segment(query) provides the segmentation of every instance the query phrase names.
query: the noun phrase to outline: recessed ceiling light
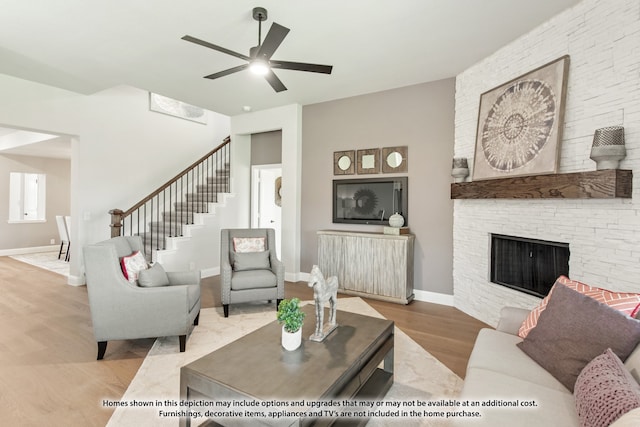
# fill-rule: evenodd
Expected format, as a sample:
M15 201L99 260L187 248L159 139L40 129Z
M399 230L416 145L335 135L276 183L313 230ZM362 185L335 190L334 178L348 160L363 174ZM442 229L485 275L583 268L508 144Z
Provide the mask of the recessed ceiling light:
M242 110L246 112L250 112L252 108L250 107L252 106L244 106L243 105Z

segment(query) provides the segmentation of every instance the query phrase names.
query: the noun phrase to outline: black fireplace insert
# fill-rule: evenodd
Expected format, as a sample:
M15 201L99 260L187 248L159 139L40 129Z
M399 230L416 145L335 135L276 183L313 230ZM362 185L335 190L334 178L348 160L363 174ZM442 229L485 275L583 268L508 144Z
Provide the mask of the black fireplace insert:
M570 252L568 243L548 241L495 234L491 234L491 282L505 286L536 296L543 297L547 295L559 275L569 275L569 262Z

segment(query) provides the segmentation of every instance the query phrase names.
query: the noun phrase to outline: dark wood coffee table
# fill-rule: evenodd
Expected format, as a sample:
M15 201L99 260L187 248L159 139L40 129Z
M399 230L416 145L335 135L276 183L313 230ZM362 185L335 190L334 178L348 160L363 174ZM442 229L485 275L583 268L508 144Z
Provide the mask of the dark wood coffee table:
M202 399L209 401L226 401L239 400L260 403L274 401L315 401L364 399L375 400L383 397L393 383L394 323L390 321L338 310L337 316L338 328L321 343L307 340L314 331L315 321L314 305L302 307L307 316L303 329L303 343L299 349L290 352L281 348L281 326L275 321L181 368L180 383L180 399L194 401ZM308 418L260 419L262 425L329 425L341 419L328 416L320 419ZM249 425L252 419L242 418L216 419L206 425L222 424ZM191 417L180 418L180 426L191 426ZM268 412L265 407L258 406L245 409ZM291 411L305 411L311 408L284 408ZM209 406L209 410L218 411L225 409L219 406ZM270 407L273 412L283 408ZM337 410L325 407L318 410ZM351 418L348 425L355 425Z

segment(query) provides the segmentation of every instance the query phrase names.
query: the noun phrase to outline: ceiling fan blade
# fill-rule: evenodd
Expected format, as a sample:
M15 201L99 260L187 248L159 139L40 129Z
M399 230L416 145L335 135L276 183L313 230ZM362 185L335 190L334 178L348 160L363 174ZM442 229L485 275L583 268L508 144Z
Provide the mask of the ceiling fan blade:
M224 53L248 61L252 59L247 56L237 52L221 47L203 40L188 35L184 35L181 39L187 41Z
M287 89L277 76L274 74L272 70L268 70L270 71L264 76L267 81L272 87L276 92L279 92L287 90Z
M275 51L279 46L282 42L290 30L289 29L274 22L271 26L266 36L257 53L256 57L263 58L261 59L269 60Z
M248 68L250 64L244 64L239 66L238 66L225 70L205 76L203 77L209 79L214 79L228 75L237 72L241 71Z
M284 69L300 71L313 72L327 74L331 74L333 66L329 65L314 64L293 62L285 61L271 60L270 64L272 68Z

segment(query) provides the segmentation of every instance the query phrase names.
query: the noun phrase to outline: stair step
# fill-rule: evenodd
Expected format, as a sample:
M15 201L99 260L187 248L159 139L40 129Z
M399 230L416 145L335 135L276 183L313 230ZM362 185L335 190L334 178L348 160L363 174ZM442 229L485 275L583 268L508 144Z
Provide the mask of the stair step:
M183 224L172 222L174 223L169 222L159 221L154 221L150 223L150 231L156 234L167 236L181 236Z
M196 188L203 189L207 188L211 191L222 192L228 192L229 184L230 183L211 182L209 182L205 184L200 184L196 186Z
M204 204L209 203L213 203L217 202L217 193L208 193L187 193L185 197L186 202L190 203L192 202Z
M230 175L214 175L216 176L211 176L207 177L206 181L209 183L228 183L230 180Z
M177 211L181 211L191 213L208 213L208 203L197 202L195 201L193 202L174 202L174 206Z
M186 212L175 210L170 212L166 211L162 214L164 220L169 222L183 224L194 224L194 213L190 211Z

